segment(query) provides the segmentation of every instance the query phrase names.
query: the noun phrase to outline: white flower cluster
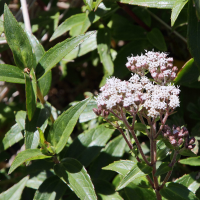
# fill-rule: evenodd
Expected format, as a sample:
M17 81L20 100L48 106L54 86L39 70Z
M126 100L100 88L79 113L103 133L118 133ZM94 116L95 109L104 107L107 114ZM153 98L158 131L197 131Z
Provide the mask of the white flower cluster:
M151 74L151 75L156 82L161 83L165 85L176 77L176 73L178 69L175 65L173 68L173 58L170 57L168 58L166 53L162 53L150 51L146 51L145 55L137 56L133 57L128 57L128 62L126 63L126 67L131 71L135 73L139 74L142 76L146 74L144 73L148 70Z
M116 110L120 111L122 107L123 107L130 111L135 111L142 105L147 113L147 115L154 118L160 115L160 112L165 112L166 109L170 109L173 110L180 105L178 94L179 96L180 90L172 85L164 86L158 85L154 85L148 78L144 76L140 77L139 75L135 74L127 81L121 81L120 79L113 77L108 79L105 85L100 89L101 93L96 97L97 103L99 108L109 111L110 110Z

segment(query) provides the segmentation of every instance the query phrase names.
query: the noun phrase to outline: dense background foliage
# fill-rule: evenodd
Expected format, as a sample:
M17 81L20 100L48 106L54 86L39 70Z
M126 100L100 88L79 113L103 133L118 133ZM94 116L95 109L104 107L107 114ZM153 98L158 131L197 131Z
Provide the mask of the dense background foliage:
M94 1L90 0L27 0L32 34L26 30L19 0L0 0L0 35L0 64L18 66L17 70L31 69L35 70L37 65L36 74L31 70L31 79L25 71L25 80L18 70L12 75L13 67L8 71L0 69L0 131L0 199L74 199L78 196L82 199L95 199L97 194L98 199L106 200L115 199L155 199L155 195L144 176L131 184L131 180L119 188L120 179L133 167L134 157L130 152L122 136L116 130L105 128L103 119L95 115L92 110L97 106L92 96L98 94L99 88L104 85L107 77L113 75L124 80L129 79L131 75L125 66L128 56L140 54L147 50L164 51L174 58L174 65L178 66L179 72L174 84L180 85L181 93L180 98L181 104L176 113L169 118L167 124L187 127L191 136L195 136L196 140L195 154L199 155L200 123L200 58L199 46L200 6L198 1L176 0L148 0L98 0ZM200 162L200 157L192 157L182 156L180 161L175 165L170 181L180 183L180 187L170 185L163 196L167 199L197 199L190 195L189 190L196 194L196 198L200 198L200 174L199 170ZM102 168L120 159L131 160L121 172L111 167L113 171L103 170ZM145 154L149 155L149 144L142 127L138 125L137 134ZM160 142L160 160L170 161L170 151L164 144ZM23 159L15 165L11 165L17 154L27 149L32 150L30 155L23 155ZM63 166L68 173L69 187L59 178ZM37 94L40 100L37 102L35 82L37 77L40 93ZM63 158L67 158L62 166L58 165L53 169L54 164ZM52 117L56 120L61 113L63 118L53 125ZM45 152L41 152L38 146L49 149ZM42 131L47 141L41 142ZM73 174L78 171L82 172L74 178ZM53 151L52 155L47 155L47 151ZM69 109L73 104L75 112ZM47 143L53 141L52 148ZM66 39L78 36L75 40ZM15 48L18 44L22 49ZM36 59L32 55L32 48ZM58 156L51 156L56 152ZM6 2L8 7L3 8ZM15 21L13 14L20 25ZM62 134L65 139L61 141ZM40 128L38 133L36 126ZM87 97L91 98L84 101ZM42 68L45 64L46 68Z

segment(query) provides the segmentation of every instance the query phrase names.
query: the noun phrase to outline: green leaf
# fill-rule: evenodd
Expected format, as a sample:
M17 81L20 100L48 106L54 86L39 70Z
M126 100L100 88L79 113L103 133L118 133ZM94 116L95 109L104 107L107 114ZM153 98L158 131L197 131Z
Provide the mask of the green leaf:
M39 149L29 149L24 151L23 151L18 154L17 155L14 160L9 170L8 174L10 174L18 167L25 162L33 160L37 160L42 159L50 158L51 156L44 155Z
M28 176L24 177L23 179L13 186L6 191L0 194L0 199L3 200L20 200L21 198L22 193L24 189L29 178Z
M187 87L198 88L200 87L200 83L198 82L199 72L198 68L193 58L188 61L187 61L180 71L178 72L177 76L174 81L176 85L182 85Z
M93 34L86 40L81 44L80 44L79 48L76 48L74 49L68 54L63 58L64 63L68 62L88 53L89 52L90 52L96 49L97 48L96 35L97 35L96 32Z
M138 178L145 176L151 172L152 171L152 167L145 165L147 164L140 163L136 163L138 164L135 164L133 168L125 175L117 188L117 190L123 189L125 187L131 182Z
M141 123L135 123L134 126L134 130L137 130L141 132L146 135L147 135L146 131L147 127L145 125Z
M5 3L4 12L4 29L7 42L13 53L14 59L17 66L22 69L27 68L31 69L36 67L36 59L31 46L28 38L26 34L22 28L18 23L15 18L10 11L7 5Z
M194 0L196 11L196 15L199 21L200 17L200 4L199 0Z
M98 199L105 200L123 200L123 198L117 193L119 192L116 192L114 187L113 186L113 185L108 182L104 180L99 179L95 179L94 181L93 179L93 185L94 183L95 190L97 194Z
M175 200L173 199L180 200L198 200L198 199L195 195L195 194L191 192L187 189L188 188L178 183L166 183L165 187L164 188L160 190L160 194L168 200Z
M177 183L181 184L185 186L191 191L194 193L197 193L195 192L199 189L200 185L200 181L198 177L197 179L198 175L198 172L191 172L193 173L183 175L183 176L176 180L175 183Z
M150 27L151 25L151 16L146 8L138 6L137 6L132 9L134 13L135 14L148 26Z
M37 100L37 83L34 70L32 69L31 68L30 76L26 74L25 75L25 82L26 98L26 108L29 121L31 121L32 118L34 114L36 108Z
M168 153L169 155L170 150L165 144L162 140L159 140L157 143L156 148L157 146L157 160L162 160L167 157Z
M108 166L101 168L104 170L108 170L115 171L120 174L124 176L135 166L136 162L128 160L122 160L118 161L114 161L116 162L109 164Z
M24 84L25 82L24 74L23 71L15 66L4 64L0 64L0 81L4 81L14 83Z
M196 157L193 157L180 160L179 159L179 163L192 166L200 166L200 156Z
M83 0L86 6L87 5L90 9L91 11L93 8L93 0Z
M4 23L1 19L0 22L0 36L4 31Z
M200 67L200 56L199 58L200 51L198 47L200 44L200 36L199 38L200 30L200 23L198 21L197 17L195 13L195 7L193 5L193 1L189 1L188 14L188 30L187 28L188 47L191 54L194 58L195 63Z
M166 172L173 170L171 169L173 168L169 167L169 163L165 162L161 163L161 164L156 171L155 176L159 176L162 174L168 173Z
M59 200L64 194L67 188L66 184L61 180L60 179L60 178L56 176L52 176L48 178L39 186L39 187L34 196L34 200L40 200L44 199L49 200Z
M56 149L56 153L60 153L66 144L68 139L74 128L74 127L76 124L80 115L86 107L89 102L90 102L91 98L85 99L87 100L82 101L74 106L70 108L66 111L60 116L57 119L54 123L50 132L50 142L55 148Z
M152 189L147 188L143 188L139 187L133 183L128 184L125 189L125 193L127 197L127 199L132 200L136 200L134 199L141 200L155 200L156 198L156 196Z
M186 0L182 1L176 1L172 9L171 20L171 26L173 26L178 16L185 5L188 1L189 0Z
M96 3L95 7L95 11L96 11L99 5L103 0L97 0Z
M7 149L16 143L23 139L23 135L22 135L20 127L19 128L18 124L16 124L12 126L10 130L6 133L2 141L2 144L0 145L0 149L5 150Z
M43 132L44 132L48 124L48 119L50 116L51 112L49 108L49 107L39 104L31 121L28 120L28 118L26 119L25 138L25 145L26 149L34 149L38 147L39 141L39 133L37 129L38 126Z
M196 157L197 155L192 152L192 151L188 149L182 148L183 149L179 150L179 154L185 156Z
M100 58L101 61L104 67L104 69L107 73L108 75L112 75L114 71L114 66L111 58L110 51L111 36L110 31L108 28L103 28L105 29L99 29L97 35L97 47Z
M95 31L91 32L89 32L84 35L78 35L80 36L70 38L60 43L59 43L52 48L46 52L39 62L39 63L37 67L37 75L39 78L39 80L61 60L62 60L64 56L65 56L69 53L75 48L77 47L83 42L95 33Z
M81 13L74 15L65 20L60 26L59 24L59 26L53 34L51 38L50 37L50 41L54 40L55 39L71 29L76 26L80 26L82 25L84 20L85 20L86 14L87 13Z
M79 135L70 146L67 152L67 157L72 157L77 159L86 167L97 157L101 150L105 145L112 135L114 131L114 130L106 128L105 125L101 125L99 126L94 128Z
M96 200L97 198L94 189L94 187L88 174L86 170L77 160L70 158L66 158L62 160L60 164L57 164L54 166L54 170L56 174L57 175L70 187L81 200Z
M158 8L170 9L173 8L174 4L175 4L176 0L165 0L161 1L157 0L115 0L121 3L135 5L147 7Z
M15 119L17 123L21 130L24 130L25 128L26 113L26 111L21 111L23 110L16 112Z
M155 46L158 50L163 51L167 51L167 47L163 36L160 30L156 28L154 28L149 32L147 33L147 37L150 43Z
M91 166L89 172L92 178L95 179L104 179L109 180L113 177L115 173L114 172L112 173L108 171L102 170L102 167L104 167L113 162L116 160L118 160L124 155L125 151L125 149L127 145L122 135L119 135L109 142L106 146L101 152L100 154L95 160Z

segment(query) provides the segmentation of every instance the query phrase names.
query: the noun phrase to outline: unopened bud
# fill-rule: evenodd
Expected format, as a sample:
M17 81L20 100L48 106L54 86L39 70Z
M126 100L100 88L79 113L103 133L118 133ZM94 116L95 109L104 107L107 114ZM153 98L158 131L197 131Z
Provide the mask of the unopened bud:
M161 72L158 76L158 80L163 80L164 78L163 72L162 74Z
M177 146L177 141L174 139L170 140L169 139L170 143L174 146Z
M174 66L172 69L173 72L177 72L178 71L178 67Z
M167 69L166 66L161 66L160 69L162 72Z
M170 79L173 80L175 79L177 75L175 74L177 73L173 72L172 71Z
M193 149L193 145L188 145L187 149L188 148L189 149Z
M93 112L98 116L99 116L99 110L95 108L93 108Z
M169 62L173 62L173 58L172 57L168 57L170 58L167 58L168 63Z
M183 133L184 137L188 136L190 134L188 133L190 132L186 131L184 132Z
M140 99L137 97L134 98L134 103L137 105L141 104L140 103Z
M174 134L173 136L172 134L170 137L169 135L169 140L174 140L175 138Z
M131 67L131 71L134 71L136 69L135 65L132 65Z
M183 132L181 130L178 134L178 138L183 138L184 136Z
M171 69L173 66L173 64L172 63L168 63L167 66L167 68Z
M195 138L193 137L189 139L189 145L191 145L195 143Z
M177 132L178 131L182 130L181 129L180 126L176 127Z
M179 133L176 129L174 130L173 131L173 135L176 139L178 137L178 133Z
M155 78L153 79L157 78L158 74L159 73L154 72L152 73L151 74L152 78Z
M130 62L128 62L127 61L126 66L130 71L131 67L131 66Z
M179 147L182 143L183 145L183 138L180 138L178 141L178 142Z

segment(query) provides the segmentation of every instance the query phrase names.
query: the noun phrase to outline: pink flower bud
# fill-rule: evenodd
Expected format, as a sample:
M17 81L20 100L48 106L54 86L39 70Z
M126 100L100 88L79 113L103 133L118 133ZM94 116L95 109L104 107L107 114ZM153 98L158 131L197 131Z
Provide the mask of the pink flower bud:
M141 104L140 103L140 99L137 97L134 98L134 103L137 105Z
M99 111L101 111L95 108L93 108L93 112L98 116L100 115Z
M167 66L167 68L171 69L173 66L173 64L172 63L168 63Z
M173 62L173 58L172 57L168 57L170 58L167 58L168 63L169 62Z
M172 69L173 72L177 72L178 71L178 67L174 66Z
M179 146L183 144L183 138L181 138L178 140L178 144Z
M162 74L161 72L158 76L158 80L163 80L164 78L163 72Z
M195 143L195 138L193 137L189 139L189 145L191 145Z
M157 78L158 74L159 73L154 72L152 73L151 74L152 78L155 78L153 79Z
M175 72L172 72L171 74L171 78L170 76L171 80L174 80L176 77L177 76Z
M130 71L134 72L135 68L136 69L135 65L132 65Z
M170 143L174 146L177 146L177 141L174 139L170 140L169 139Z
M131 67L131 66L130 62L128 62L127 61L126 66L130 71Z
M161 66L160 69L162 72L167 69L166 66Z

